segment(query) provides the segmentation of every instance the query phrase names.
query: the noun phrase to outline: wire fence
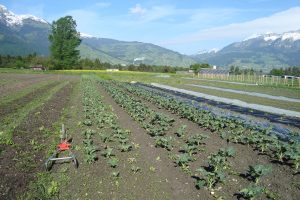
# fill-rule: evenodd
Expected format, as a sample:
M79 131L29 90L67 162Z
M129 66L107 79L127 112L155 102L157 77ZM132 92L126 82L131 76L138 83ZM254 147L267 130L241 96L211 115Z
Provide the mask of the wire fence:
M261 75L251 75L247 74L235 75L215 74L204 74L198 73L197 76L198 78L205 79L219 80L231 82L249 83L259 85L265 85L282 86L295 87L299 87L300 89L300 78L298 77L294 77L290 76L286 77L275 76Z

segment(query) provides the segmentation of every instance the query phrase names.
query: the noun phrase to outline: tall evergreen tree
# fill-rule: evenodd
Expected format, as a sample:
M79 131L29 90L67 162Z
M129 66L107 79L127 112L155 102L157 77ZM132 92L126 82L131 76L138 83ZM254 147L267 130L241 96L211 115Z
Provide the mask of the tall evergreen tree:
M75 49L81 44L80 33L76 29L76 22L71 16L67 16L63 17L52 23L52 31L49 36L49 39L51 43L50 49L52 58L54 62L55 69L70 69L74 67L78 62L79 58L79 50Z

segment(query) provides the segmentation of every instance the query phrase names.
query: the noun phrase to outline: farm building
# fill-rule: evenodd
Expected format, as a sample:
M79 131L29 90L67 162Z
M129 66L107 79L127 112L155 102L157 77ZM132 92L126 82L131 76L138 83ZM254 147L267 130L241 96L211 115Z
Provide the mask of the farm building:
M46 68L42 65L35 65L37 66L32 66L31 69L34 70L46 70Z
M229 76L229 70L217 69L201 69L199 72L199 74L206 75L222 75Z
M287 75L283 75L282 78L287 79L299 79L299 77L295 76Z
M119 71L119 69L106 69L107 72L114 72Z
M194 74L194 70L188 70L186 71L176 71L176 74L187 75L189 75Z

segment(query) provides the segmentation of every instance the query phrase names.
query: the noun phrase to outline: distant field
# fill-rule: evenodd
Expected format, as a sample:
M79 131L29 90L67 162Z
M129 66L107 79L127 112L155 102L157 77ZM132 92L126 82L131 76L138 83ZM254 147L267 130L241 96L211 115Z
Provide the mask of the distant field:
M78 74L87 73L95 73L100 77L107 80L114 80L127 82L134 81L146 83L159 83L181 88L187 89L221 97L231 98L236 99L250 103L263 104L261 105L273 106L289 110L300 111L300 103L295 103L269 99L265 98L233 93L227 92L223 92L207 89L188 86L185 84L197 84L207 86L211 86L251 92L255 92L277 96L289 97L290 98L300 99L300 88L293 88L278 86L279 87L271 86L249 85L241 85L226 83L201 80L185 79L187 77L181 75L161 73L134 72L129 71L111 72L106 72L105 70L99 71L101 70L67 70L63 72L66 73Z

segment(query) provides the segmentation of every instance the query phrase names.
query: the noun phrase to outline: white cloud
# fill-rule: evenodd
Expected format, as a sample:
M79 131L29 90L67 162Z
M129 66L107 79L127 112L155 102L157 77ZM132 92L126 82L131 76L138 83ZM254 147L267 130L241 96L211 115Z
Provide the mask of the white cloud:
M175 44L190 43L199 41L212 40L228 39L232 39L235 41L247 37L252 34L257 33L273 32L280 33L292 30L300 29L300 7L294 7L284 11L279 12L267 17L259 18L254 20L241 23L227 24L229 25L215 27L207 29L200 30L196 33L185 35L166 41L159 43L164 45L169 44Z
M146 9L142 8L140 4L136 4L134 7L130 8L130 13L133 14L142 15L146 13Z
M135 7L128 9L130 10L130 14L133 14L139 16L138 21L136 21L136 17L132 22L137 23L141 23L139 22L146 23L154 21L165 18L169 16L175 15L179 14L179 10L176 10L174 7L170 6L166 5L168 6L161 5L163 6L155 6L148 8L144 8L139 5L141 4L136 4Z

